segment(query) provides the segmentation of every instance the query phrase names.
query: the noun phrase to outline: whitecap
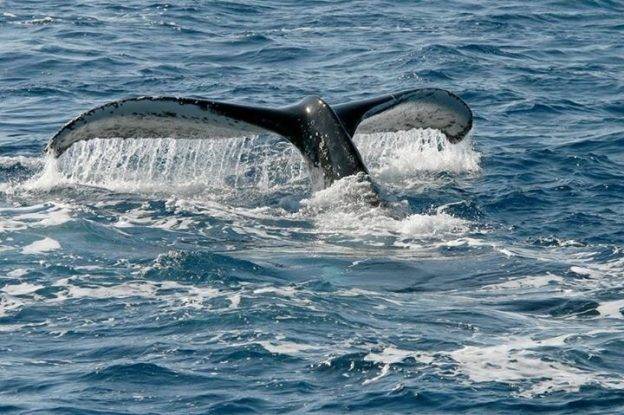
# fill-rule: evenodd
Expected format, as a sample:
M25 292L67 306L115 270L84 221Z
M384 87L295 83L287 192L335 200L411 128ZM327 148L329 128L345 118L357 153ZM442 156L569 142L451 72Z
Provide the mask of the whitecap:
M19 278L27 274L28 272L27 270L22 268L17 268L19 269L16 269L7 273L7 276L13 278Z
M0 296L0 317L4 317L9 315L9 314L18 310L25 304L22 301L6 293L2 293Z
M43 254L57 250L61 249L61 246L59 242L49 237L45 237L44 239L36 241L22 248L22 254Z
M286 355L296 356L301 353L299 352L316 349L316 347L309 345L285 341L258 341L254 342L261 346L270 353Z
M365 385L375 382L384 377L390 372L391 365L401 362L408 358L412 358L418 362L425 364L431 364L434 360L432 355L424 352L420 352L400 349L390 346L385 348L380 352L370 352L364 357L364 361L379 363L383 365L379 374L371 379L367 379L362 383Z
M302 209L301 214L313 217L317 226L316 230L330 234L340 233L358 237L373 236L387 236L394 237L400 241L412 238L432 238L465 233L469 230L470 222L453 216L441 211L431 214L406 214L404 205L400 203L387 205L374 203L377 197L373 190L372 184L361 174L340 179L327 188L314 193L309 199L301 200Z
M525 289L540 288L555 284L562 284L564 281L563 277L551 274L528 276L509 280L501 283L491 284L483 286L482 289L487 290L512 290Z
M615 300L609 301L601 302L596 309L602 317L622 319L624 317L621 310L624 308L624 300Z
M37 284L31 284L26 282L22 282L24 283L10 285L6 285L0 289L6 293L13 296L18 296L30 294L44 287Z
M573 335L563 335L541 340L535 340L529 337L521 337L502 339L502 343L494 345L464 346L463 348L447 353L457 364L457 373L465 375L473 382L479 383L490 382L499 382L511 384L519 389L518 395L524 397L532 397L559 391L564 392L576 392L584 385L596 383L608 388L619 388L624 387L624 381L622 377L606 373L592 372L577 368L569 364L538 357L536 349L547 347L555 347L564 345L566 340Z
M230 309L236 309L239 307L241 300L241 295L240 293L236 293L231 295L230 294L227 298L230 302L229 310Z

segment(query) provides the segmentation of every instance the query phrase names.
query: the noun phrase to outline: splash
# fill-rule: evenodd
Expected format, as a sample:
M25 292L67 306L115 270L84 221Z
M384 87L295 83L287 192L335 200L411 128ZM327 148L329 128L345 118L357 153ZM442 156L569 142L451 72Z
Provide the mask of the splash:
M271 194L282 191L307 193L310 188L308 170L303 159L294 146L277 136L263 135L259 136L217 140L169 139L97 139L76 143L60 159L47 158L40 174L22 185L27 190L48 190L56 186L84 185L102 187L117 191L146 192L161 192L171 194L232 194L244 192ZM411 187L416 181L427 181L427 175L443 172L454 174L478 172L480 156L472 147L470 140L454 145L448 143L441 131L414 129L409 131L355 135L354 140L374 180L383 185Z
M452 234L460 234L468 231L470 222L455 217L440 210L431 215L425 214L409 214L406 204L402 202L375 204L370 202L378 200L371 183L363 174L346 177L336 182L330 187L315 193L311 198L302 200L302 213L315 218L317 229L322 232L347 234L353 237L378 236L394 238L395 242L404 247L406 242L413 238L436 238Z
M457 144L450 144L442 132L431 129L413 129L408 131L355 135L354 140L370 172L377 181L390 185L411 187L418 184L419 180L428 175L444 172L455 174L468 173L476 173L480 171L480 154L473 149L471 139L468 138Z
M0 156L0 169L9 169L14 167L19 166L29 169L41 167L42 163L42 159L40 157L24 156Z
M25 185L27 189L48 189L53 186L75 184L102 187L117 191L160 192L174 194L213 193L217 191L239 192L246 189L253 189L263 192L273 192L287 185L296 187L305 182L307 175L303 160L294 147L285 141L272 136L259 136L222 140L161 139L97 139L76 143L58 161L48 157L43 173Z
M219 140L165 139L96 139L77 143L58 159L48 157L39 175L21 184L23 189L46 191L58 186L93 186L117 191L139 193L156 193L180 200L187 200L195 207L217 203L220 211L228 211L228 206L271 206L277 202L279 209L266 213L273 218L286 216L305 221L313 217L315 225L313 232L329 235L339 234L350 241L359 240L372 244L403 247L421 247L413 240L444 239L449 235L461 235L470 230L471 223L440 210L430 214L410 212L407 202L380 203L372 184L361 176L347 177L324 190L311 194L307 165L294 146L276 136L265 135ZM430 184L431 176L444 172L456 174L479 171L479 154L473 150L469 141L454 145L448 144L443 134L434 130L414 130L392 133L357 135L354 140L370 170L373 181L380 186L408 187L417 182ZM134 217L130 214L121 217L115 227L127 227L135 225L182 229L196 226L192 220L179 221L172 218L152 221L145 217ZM249 223L244 232L257 234L261 228L256 212L248 213L238 223ZM220 215L210 208L211 215Z

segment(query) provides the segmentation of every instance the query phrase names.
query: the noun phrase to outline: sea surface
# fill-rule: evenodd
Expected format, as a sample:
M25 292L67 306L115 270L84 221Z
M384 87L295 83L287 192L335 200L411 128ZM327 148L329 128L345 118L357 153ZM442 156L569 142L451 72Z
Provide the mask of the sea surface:
M23 414L428 413L490 413L623 414L624 407L624 3L610 0L550 1L285 1L60 1L0 0L0 412ZM86 110L115 99L143 95L173 95L280 106L314 93L334 104L417 87L442 87L462 96L476 115L472 135L457 146L448 144L440 133L429 129L354 137L387 204L373 207L366 203L362 184L347 178L320 192L312 193L304 164L293 147L275 137L243 137L226 140L95 140L77 144L56 163L42 154L47 141L64 123Z

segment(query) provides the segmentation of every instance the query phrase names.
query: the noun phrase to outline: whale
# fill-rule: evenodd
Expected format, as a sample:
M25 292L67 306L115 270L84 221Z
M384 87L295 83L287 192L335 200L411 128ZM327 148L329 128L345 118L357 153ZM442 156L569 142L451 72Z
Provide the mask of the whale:
M113 138L129 139L142 138L221 139L269 134L276 134L286 139L299 150L309 170L314 190L322 189L347 176L358 175L369 178L369 172L352 138L356 134L364 134L407 131L416 128L425 129L429 128L441 131L451 144L458 143L466 137L473 125L472 111L462 99L448 91L436 88L419 88L331 106L319 96L310 95L296 103L276 108L257 106L203 99L157 96L132 97L107 103L83 113L66 124L50 139L45 151L57 159L75 143L96 138L102 139Z

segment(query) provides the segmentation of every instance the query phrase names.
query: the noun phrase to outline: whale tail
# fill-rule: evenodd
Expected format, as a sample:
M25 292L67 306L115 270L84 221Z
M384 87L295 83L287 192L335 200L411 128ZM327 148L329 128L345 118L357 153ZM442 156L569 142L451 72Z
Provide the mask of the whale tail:
M47 152L58 158L76 142L97 138L165 138L210 139L230 138L267 133L275 133L284 137L301 152L309 168L314 188L322 188L343 177L363 172L368 173L352 138L355 133L391 132L416 128L433 128L442 131L451 143L457 143L465 137L472 127L472 112L460 98L446 90L427 88L406 91L365 100L330 106L319 97L310 96L293 105L280 108L256 107L209 100L171 97L140 97L111 102L84 113L65 125L48 143Z

